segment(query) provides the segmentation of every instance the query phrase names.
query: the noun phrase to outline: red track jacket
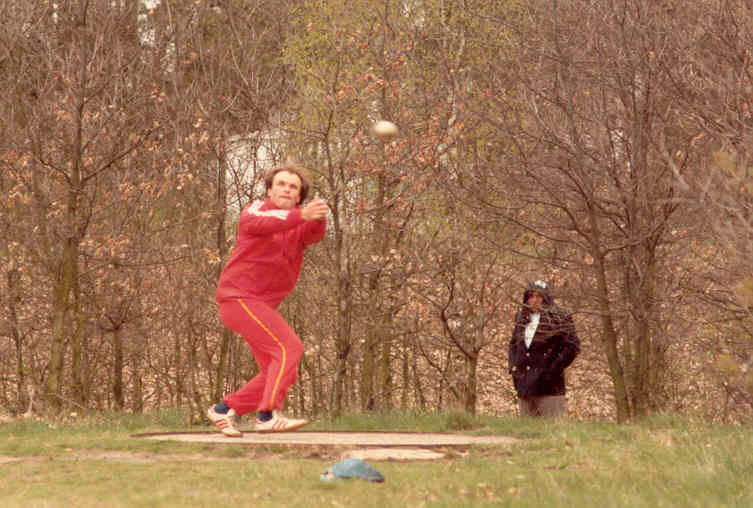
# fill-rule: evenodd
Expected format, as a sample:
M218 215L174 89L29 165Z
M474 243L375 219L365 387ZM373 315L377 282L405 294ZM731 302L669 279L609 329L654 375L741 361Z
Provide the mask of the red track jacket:
M293 289L298 279L303 259L303 254L306 247L321 240L324 236L326 228L326 220L307 221L302 218L300 208L288 210L278 209L268 198L265 201L256 201L246 206L239 217L237 239L229 260L219 278L216 299L219 303L232 299L245 298L263 301L276 308Z

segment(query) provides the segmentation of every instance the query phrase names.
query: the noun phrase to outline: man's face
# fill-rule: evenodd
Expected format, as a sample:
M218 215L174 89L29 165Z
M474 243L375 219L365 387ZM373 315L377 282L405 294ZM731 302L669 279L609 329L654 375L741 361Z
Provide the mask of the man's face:
M301 181L298 175L285 171L281 171L274 176L272 185L267 194L275 206L281 209L291 209L297 206L300 200L301 185Z
M536 292L532 292L528 298L526 303L533 312L538 312L543 304L543 299L542 295Z

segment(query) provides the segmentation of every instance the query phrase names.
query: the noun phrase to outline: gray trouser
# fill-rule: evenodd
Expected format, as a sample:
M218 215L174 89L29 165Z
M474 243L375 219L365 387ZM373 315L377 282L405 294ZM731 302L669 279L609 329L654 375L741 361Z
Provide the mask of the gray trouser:
M519 412L521 417L554 417L563 415L565 410L565 395L559 396L537 396L519 399Z

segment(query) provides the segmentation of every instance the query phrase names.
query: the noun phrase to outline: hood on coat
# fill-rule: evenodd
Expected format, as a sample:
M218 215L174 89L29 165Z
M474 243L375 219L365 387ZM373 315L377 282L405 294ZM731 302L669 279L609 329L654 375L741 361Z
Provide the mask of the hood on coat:
M536 280L531 282L526 285L523 295L523 304L525 304L532 293L539 293L543 298L543 307L554 307L554 301L549 292L548 284L542 280Z

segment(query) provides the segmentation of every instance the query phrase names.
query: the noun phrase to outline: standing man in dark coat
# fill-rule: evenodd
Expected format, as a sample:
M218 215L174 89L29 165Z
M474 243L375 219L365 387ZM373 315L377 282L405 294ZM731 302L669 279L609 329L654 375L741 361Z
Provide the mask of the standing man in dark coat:
M555 305L554 301L545 282L538 280L527 284L523 297L523 304L515 318L515 325L509 345L508 368L513 378L515 388L519 398L519 408L520 416L561 416L565 410L565 382L564 371L574 360L580 351L580 344L571 315Z

